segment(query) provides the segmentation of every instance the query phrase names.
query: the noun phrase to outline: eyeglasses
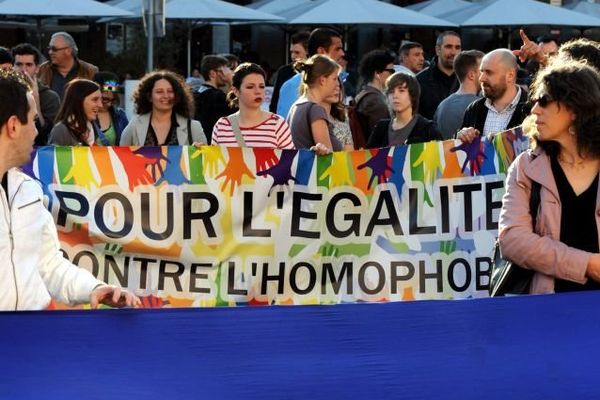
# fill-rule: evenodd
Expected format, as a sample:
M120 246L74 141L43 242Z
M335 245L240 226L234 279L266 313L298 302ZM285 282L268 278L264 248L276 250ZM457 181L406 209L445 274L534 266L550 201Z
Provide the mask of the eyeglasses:
M69 46L61 47L49 46L48 48L47 46L47 51L50 52L57 52L71 47Z
M540 107L545 108L551 103L555 101L553 97L548 94L544 94L536 99L532 99L532 103L537 103Z
M110 104L112 104L114 102L114 98L102 97L101 99L103 103Z
M395 69L391 68L386 68L381 71L383 72L387 72L391 74L394 74L396 72Z

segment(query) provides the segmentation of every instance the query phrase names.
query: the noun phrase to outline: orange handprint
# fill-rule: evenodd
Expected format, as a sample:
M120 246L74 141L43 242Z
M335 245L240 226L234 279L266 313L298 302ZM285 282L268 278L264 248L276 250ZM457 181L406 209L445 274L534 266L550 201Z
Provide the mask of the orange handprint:
M226 177L220 189L224 192L229 185L230 196L233 196L236 187L240 185L243 176L246 175L252 179L256 179L245 163L243 156L243 149L238 147L228 147L229 161L225 168L220 174L216 176L216 180L222 177Z
M156 163L154 159L149 158L133 153L130 147L113 147L114 152L118 157L126 170L129 183L129 188L132 192L136 186L155 182L154 178L149 173L146 168L148 165Z

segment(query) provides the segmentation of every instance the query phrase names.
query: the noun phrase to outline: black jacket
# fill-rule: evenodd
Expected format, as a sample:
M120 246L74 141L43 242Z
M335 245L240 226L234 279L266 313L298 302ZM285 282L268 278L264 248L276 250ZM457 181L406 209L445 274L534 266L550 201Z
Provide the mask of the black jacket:
M433 122L417 114L417 120L415 125L408 137L405 144L421 143L436 140L443 140L441 135L435 127ZM376 124L367 144L367 148L372 148L387 147L389 144L388 130L391 119L383 119Z
M416 77L420 85L421 91L419 102L419 114L428 119L432 119L435 112L439 104L448 96L458 90L459 86L459 82L455 74L449 76L440 70L437 64L438 60L435 56L429 67L418 73Z
M200 121L209 145L211 142L213 127L219 118L229 115L234 112L228 105L226 100L226 96L224 92L208 84L203 84L193 93L195 106L195 119Z
M463 119L462 128L469 127L473 127L479 130L479 132L483 132L489 109L485 105L486 98L483 97L472 102L465 111ZM505 129L509 129L521 125L523 121L531 111L531 106L527 98L527 93L523 90L521 90L521 95L511 118Z
M276 113L277 109L277 105L279 98L279 94L282 86L286 81L292 77L297 73L294 69L292 63L280 67L276 73L277 75L269 107L269 109L272 113Z

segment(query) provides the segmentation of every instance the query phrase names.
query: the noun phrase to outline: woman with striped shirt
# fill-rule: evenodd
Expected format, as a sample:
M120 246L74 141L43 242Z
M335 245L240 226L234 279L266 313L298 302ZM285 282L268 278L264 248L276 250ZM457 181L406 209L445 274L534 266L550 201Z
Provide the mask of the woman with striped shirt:
M226 117L220 118L214 126L212 136L212 144L224 146L255 147L286 149L293 149L294 147L289 128L284 119L278 115L262 110L261 105L265 96L265 81L266 75L263 69L255 63L242 63L236 69L233 76L231 90L226 97L232 106L237 106L239 111Z

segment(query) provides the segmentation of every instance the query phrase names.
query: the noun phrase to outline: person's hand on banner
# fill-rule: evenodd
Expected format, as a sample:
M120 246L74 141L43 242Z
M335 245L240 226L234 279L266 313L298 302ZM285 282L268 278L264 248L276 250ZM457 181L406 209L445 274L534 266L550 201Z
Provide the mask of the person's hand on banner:
M328 177L330 178L329 185L330 188L338 186L348 185L352 185L352 180L350 174L348 158L348 152L334 152L332 156L332 162L330 166L323 172L319 178L320 181Z
M73 163L67 174L63 179L63 183L67 182L71 179L74 179L77 185L90 189L94 184L97 188L99 184L91 168L92 163L89 157L90 148L86 146L76 146L71 148L73 156Z
M233 196L235 189L240 185L244 174L250 178L255 179L255 177L248 168L243 157L243 149L238 147L228 147L229 160L225 168L215 179L225 177L220 190L225 191L229 186L229 194Z
M464 143L470 143L472 142L481 135L479 130L475 128L471 127L466 127L459 130L456 135L456 138L460 140Z
M135 307L137 308L141 306L141 300L136 296L128 291L112 285L103 284L96 287L90 294L90 306L94 309L98 308L100 304L103 304L112 307Z

